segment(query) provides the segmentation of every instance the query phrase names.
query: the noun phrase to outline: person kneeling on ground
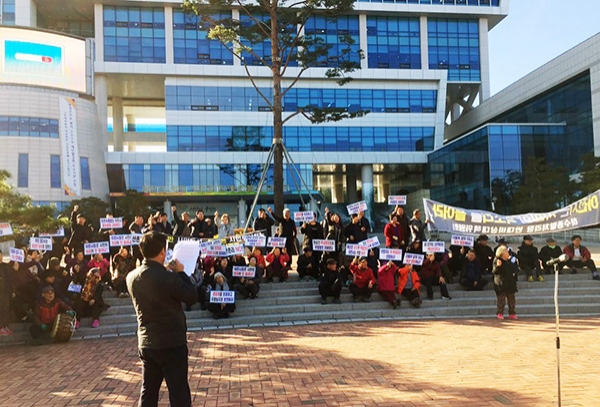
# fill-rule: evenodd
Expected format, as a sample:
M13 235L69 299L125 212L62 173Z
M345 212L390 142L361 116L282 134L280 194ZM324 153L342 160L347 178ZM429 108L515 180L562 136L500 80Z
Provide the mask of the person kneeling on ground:
M341 303L340 297L343 285L340 273L337 267L337 261L333 257L326 260L326 267L322 278L319 285L319 292L321 296L321 304L327 304L327 297L332 296L333 298L333 303L337 304Z
M354 277L354 282L350 284L349 288L353 295L354 302L362 301L365 302L370 302L370 297L375 289L375 278L372 270L367 265L367 257L361 257L359 258L354 258L353 262L350 265L350 270Z
M229 318L229 313L233 313L235 311L236 307L235 303L210 303L210 291L230 291L229 285L225 277L222 273L218 272L214 274L213 282L209 286L209 291L207 295L207 301L208 299L207 307L208 311L213 312L213 319Z
M413 268L412 264L409 264L399 269L398 274L399 272L397 292L409 300L412 306L418 309L422 303L419 290L420 288L420 280L418 274Z
M56 298L54 289L50 284L42 289L41 299L36 306L34 314L34 321L30 328L30 333L33 340L33 344L42 344L50 340L50 334L54 323L60 312L73 312L72 308L60 299Z
M91 316L92 318L92 328L97 328L100 324L99 316L102 312L110 307L104 303L103 294L104 287L102 283L101 270L98 268L93 268L88 271L86 282L82 290L81 295L74 303L74 308L77 313L76 329L80 327L81 318Z
M433 300L433 285L439 285L442 298L445 299L450 300L451 298L448 292L447 286L444 278L442 275L441 268L435 257L436 257L435 253L427 253L420 273L421 277L420 279L426 286L428 300Z
M467 253L466 260L462 267L460 278L460 285L464 287L468 291L480 291L488 284L488 280L484 278L479 261L476 257L475 251L471 248Z
M389 262L379 268L378 272L377 289L380 295L395 309L400 305L400 300L395 298L395 287L394 283L395 275L398 271L398 267L391 260Z
M572 238L572 244L564 246L563 252L569 256L569 260L567 260L567 266L571 268L573 275L577 272L576 268L581 268L585 267L589 268L592 273L594 280L600 280L600 276L598 273L597 269L589 251L585 246L581 245L582 238L578 235L574 235Z

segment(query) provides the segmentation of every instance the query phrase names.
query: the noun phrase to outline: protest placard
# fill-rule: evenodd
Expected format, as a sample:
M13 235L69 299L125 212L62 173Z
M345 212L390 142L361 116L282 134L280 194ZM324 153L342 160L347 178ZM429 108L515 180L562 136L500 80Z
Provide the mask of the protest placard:
M397 205L402 206L406 205L407 198L406 195L391 195L389 196L388 197L388 204L393 206Z
M452 235L451 240L451 245L465 246L472 247L474 246L474 236L470 236Z
M178 241L175 245L173 249L173 258L181 262L184 266L184 271L187 275L191 276L195 271L196 265L200 251L200 243L198 240L190 241Z
M253 234L249 235L243 235L244 243L247 246L253 246L262 247L266 246L266 236L262 234Z
M30 240L30 249L34 250L45 251L51 251L53 246L53 242L51 237L31 237Z
M100 229L118 229L123 227L123 218L100 218Z
M132 245L132 236L134 235L128 234L118 234L113 235L109 235L109 243L111 247L130 246Z
M89 255L109 253L110 249L109 242L106 241L102 242L84 243L84 253L85 255Z
M314 213L311 211L303 211L301 212L294 212L294 221L299 222L309 222L313 220L314 218Z
M424 259L424 255L420 254L412 253L405 253L403 261L404 264L421 265L423 264Z
M235 303L235 291L217 291L214 290L210 291L210 303Z
M269 237L267 242L267 246L270 247L278 247L282 248L286 246L286 239L288 238L282 237Z
M67 291L73 293L81 293L82 287L82 285L74 283L71 282L68 286Z
M1 224L0 222L0 236L6 236L13 235L13 231L11 226L10 223L6 222L2 222Z
M45 233L39 233L39 236L42 237L64 237L65 235L64 226L63 228L62 226L58 228L56 232L52 233L48 233L44 232Z
M358 201L360 202L353 203L347 206L348 213L351 215L356 214L362 211L366 211L367 209L367 205L365 201Z
M244 266L233 266L232 272L232 276L235 277L253 278L255 277L256 267Z
M377 236L375 236L368 239L362 241L358 243L359 245L367 247L369 249L380 246L380 242Z
M355 257L356 256L367 256L368 252L368 247L357 244L348 244L350 243L346 244L346 255Z
M243 255L244 253L244 247L243 243L231 243L233 244L228 244L224 246L223 247L225 251L227 257L233 256L236 255Z
M402 257L403 253L402 249L385 248L381 248L380 251L379 256L380 260L385 260L402 261Z
M441 241L425 241L421 243L423 243L423 247L422 249L424 253L444 253L445 251L445 242Z
M10 260L21 263L23 263L25 259L25 255L23 250L21 249L14 248L10 248L9 255Z
M312 242L312 247L314 251L325 251L330 252L335 251L335 240L314 239Z

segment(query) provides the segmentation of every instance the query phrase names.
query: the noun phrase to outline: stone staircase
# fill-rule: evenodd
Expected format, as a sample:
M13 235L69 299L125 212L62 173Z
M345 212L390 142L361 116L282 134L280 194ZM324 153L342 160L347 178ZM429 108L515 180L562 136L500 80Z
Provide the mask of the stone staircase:
M347 287L342 291L342 304L321 305L316 282L300 282L294 272L288 282L262 284L258 299L237 301L237 310L227 319L215 320L209 312L200 310L199 304L194 305L192 311L186 312L189 331L241 328L266 327L375 320L462 319L490 318L495 316L495 296L491 283L481 292L465 292L456 283L448 286L452 300L441 300L438 287L434 287L434 300L425 300L419 309L413 308L407 301L403 301L400 307L394 310L375 292L370 303L354 303ZM600 282L592 280L589 270L580 270L577 275L560 274L559 291L560 317L600 316ZM80 328L75 333L72 340L135 335L137 324L131 300L115 298L113 293L106 293L105 300L112 307L101 316L101 327L94 329L90 327L91 320L84 318ZM517 296L517 312L520 318L541 317L551 317L555 316L554 301L554 276L547 275L545 282L530 282L519 281L519 292ZM29 323L11 324L14 334L10 336L0 336L0 345L27 343L29 336ZM424 298L424 286L420 297Z

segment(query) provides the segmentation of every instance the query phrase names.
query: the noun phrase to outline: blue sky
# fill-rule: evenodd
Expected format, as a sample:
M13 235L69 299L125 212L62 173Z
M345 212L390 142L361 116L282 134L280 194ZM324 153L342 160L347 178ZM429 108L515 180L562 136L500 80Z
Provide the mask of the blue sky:
M509 15L489 32L490 69L491 93L495 94L512 83L600 31L600 0L510 0Z

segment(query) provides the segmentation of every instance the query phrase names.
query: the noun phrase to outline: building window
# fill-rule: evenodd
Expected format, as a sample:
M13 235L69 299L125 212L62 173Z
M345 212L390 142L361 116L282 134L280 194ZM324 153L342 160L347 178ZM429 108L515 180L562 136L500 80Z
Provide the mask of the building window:
M138 7L126 7L104 6L103 14L104 36L104 60L112 62L166 63L165 25L164 8Z
M61 188L61 178L60 155L51 155L50 173L51 177L51 188Z
M80 157L81 175L82 189L85 190L91 190L90 172L89 167L89 161L87 157Z
M443 69L448 70L448 81L481 81L481 75L479 41L479 27L478 20L456 19L444 19L428 18L428 43L429 69Z
M233 65L233 55L216 40L208 40L208 31L199 28L204 24L197 15L187 14L180 10L173 10L173 19L174 63L179 64L198 64L229 65ZM231 14L220 13L212 16L217 20L231 18Z
M15 0L0 0L0 25L15 25Z
M19 188L28 188L28 154L19 154L18 161L18 184L17 184Z
M368 68L398 69L421 69L420 30L420 23L418 18L383 17L371 16L367 16Z
M59 139L58 120L45 118L16 116L0 116L0 137L11 136L49 138Z
M328 55L324 58L316 61L314 66L321 67L338 67L340 62L347 61L360 64L360 58L359 54L360 46L360 34L358 16L340 16L334 19L325 17L318 16L309 19L306 21L304 33L306 37L312 37L321 38L325 44L329 45ZM354 42L350 45L346 42L342 42L340 39L347 36Z

